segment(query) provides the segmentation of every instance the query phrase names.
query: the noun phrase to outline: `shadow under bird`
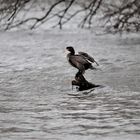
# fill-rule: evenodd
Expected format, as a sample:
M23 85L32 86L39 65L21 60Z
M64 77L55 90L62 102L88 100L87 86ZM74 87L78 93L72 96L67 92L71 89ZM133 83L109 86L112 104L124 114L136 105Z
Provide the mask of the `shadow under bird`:
M88 54L84 52L80 52L77 54L75 54L75 51L73 47L71 46L67 47L66 46L66 50L70 51L69 52L67 55L68 62L74 67L78 69L79 70L78 73L84 74L85 72L85 70L90 69L97 69L91 65L93 64L91 63L95 63L94 62L98 65L99 65L94 59L94 58L89 55Z

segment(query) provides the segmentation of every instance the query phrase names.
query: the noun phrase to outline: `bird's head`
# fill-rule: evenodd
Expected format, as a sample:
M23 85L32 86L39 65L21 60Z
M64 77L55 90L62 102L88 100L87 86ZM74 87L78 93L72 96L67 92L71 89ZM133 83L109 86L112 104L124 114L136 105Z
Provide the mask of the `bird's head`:
M74 55L75 53L74 48L72 46L68 46L67 48L66 46L66 50L70 52L70 53Z

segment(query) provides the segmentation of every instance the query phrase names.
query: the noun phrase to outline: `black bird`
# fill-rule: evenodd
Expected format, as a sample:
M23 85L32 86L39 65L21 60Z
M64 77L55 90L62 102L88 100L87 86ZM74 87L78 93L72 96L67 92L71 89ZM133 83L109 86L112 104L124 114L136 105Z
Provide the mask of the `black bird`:
M82 74L84 74L85 70L90 69L97 69L93 67L92 64L93 63L95 62L98 66L99 64L94 60L95 59L87 54L88 53L83 52L79 52L79 54L75 54L75 51L73 47L71 46L67 47L66 46L66 50L67 50L71 53L67 54L67 58L69 62L71 65L79 70L78 72Z

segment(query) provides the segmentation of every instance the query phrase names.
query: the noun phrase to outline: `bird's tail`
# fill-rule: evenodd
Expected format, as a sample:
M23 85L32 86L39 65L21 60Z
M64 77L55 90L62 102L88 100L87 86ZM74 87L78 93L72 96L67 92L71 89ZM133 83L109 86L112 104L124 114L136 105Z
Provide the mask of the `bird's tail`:
M94 63L95 62L98 67L99 65L94 59Z
M99 68L93 67L92 64L90 68L92 70L98 70L103 71Z
M96 68L91 65L90 69L93 70L97 70L97 68Z

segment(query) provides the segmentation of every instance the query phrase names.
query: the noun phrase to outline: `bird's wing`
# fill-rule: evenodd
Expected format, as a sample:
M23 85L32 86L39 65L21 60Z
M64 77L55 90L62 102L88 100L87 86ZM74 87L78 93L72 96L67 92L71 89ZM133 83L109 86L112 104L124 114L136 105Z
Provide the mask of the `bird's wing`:
M69 60L72 65L82 71L85 71L85 69L84 65L88 63L89 63L83 56L77 55L73 55L75 56L71 56Z
M75 56L71 56L71 60L74 62L79 63L83 65L89 63L87 60L88 59L84 59L86 58L80 55L73 55Z
M91 62L94 62L95 61L93 57L84 52L78 52L78 53L87 59Z
M84 52L78 52L79 54L80 55L84 57L86 59L93 63L95 62L98 66L99 65L94 59L93 57Z

